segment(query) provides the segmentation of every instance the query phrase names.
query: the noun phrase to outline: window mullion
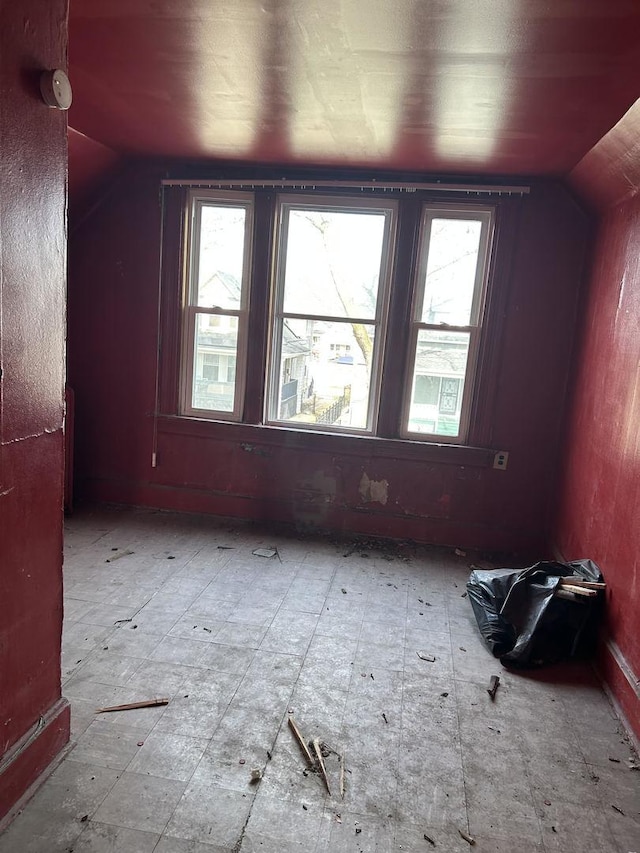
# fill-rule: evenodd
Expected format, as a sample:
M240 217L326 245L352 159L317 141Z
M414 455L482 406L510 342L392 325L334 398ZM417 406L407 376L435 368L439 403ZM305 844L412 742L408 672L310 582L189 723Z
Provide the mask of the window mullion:
M377 433L380 437L397 438L404 420L402 413L404 394L404 378L409 368L408 334L412 334L411 319L411 306L412 286L418 241L418 234L422 206L419 198L411 197L403 200L399 210L389 306L386 340L381 371L380 396Z

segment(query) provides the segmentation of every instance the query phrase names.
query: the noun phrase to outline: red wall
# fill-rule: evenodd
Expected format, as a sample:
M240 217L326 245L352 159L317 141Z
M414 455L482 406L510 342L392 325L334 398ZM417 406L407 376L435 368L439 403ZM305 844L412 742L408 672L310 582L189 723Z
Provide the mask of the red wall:
M18 4L3 4L0 38L0 136L3 142L0 163L0 357L2 373L0 420L0 640L0 819L10 808L68 740L68 707L60 698L60 651L62 612L62 509L66 219L66 115L46 107L39 94L40 70L66 66L66 0L27 0ZM17 755L23 738L29 742Z
M366 534L395 536L443 544L541 551L547 540L549 497L554 476L587 228L587 219L560 184L541 182L511 208L510 241L501 248L504 323L495 339L497 372L492 421L493 447L511 451L507 472L491 469L492 453L349 437L313 435L255 426L221 425L168 417L158 419L158 468L151 468L155 398L160 215L157 173L140 167L72 235L70 245L69 341L70 379L76 395L76 484L80 494L95 499L204 512ZM388 504L366 502L358 493L363 471L373 480L388 480Z
M83 213L85 204L95 198L96 194L100 189L104 189L109 180L113 178L119 167L121 159L120 155L111 149L75 130L69 126L68 131L68 167L69 201L74 206L70 216L80 217Z
M640 142L640 105L639 101L577 165L569 180L600 214L589 284L584 298L573 381L574 393L566 433L556 526L553 535L558 551L569 559L587 556L598 562L607 582L606 624L600 651L600 664L603 676L636 734L640 739L640 559L637 552L640 539Z
M606 210L600 224L589 292L582 323L582 341L578 356L574 401L566 445L564 477L556 535L559 551L567 558L591 557L600 565L607 583L607 619L608 643L603 649L602 662L606 677L635 731L640 737L640 636L639 625L640 599L640 196Z

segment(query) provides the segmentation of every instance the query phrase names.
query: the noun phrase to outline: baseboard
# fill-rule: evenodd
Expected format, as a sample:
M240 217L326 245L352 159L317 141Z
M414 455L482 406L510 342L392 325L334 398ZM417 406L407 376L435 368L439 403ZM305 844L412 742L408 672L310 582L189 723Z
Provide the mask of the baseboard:
M640 745L640 681L633 671L619 647L610 637L602 637L599 645L597 663L597 669L606 691L637 749Z
M596 671L608 696L636 749L640 748L640 679L636 676L617 643L603 631L599 637L596 664ZM555 542L551 546L553 557L560 562L568 562Z
M17 743L12 746L0 761L0 830L12 819L19 807L31 796L42 781L55 765L55 761L69 740L70 724L70 708L66 699L61 698L42 715Z

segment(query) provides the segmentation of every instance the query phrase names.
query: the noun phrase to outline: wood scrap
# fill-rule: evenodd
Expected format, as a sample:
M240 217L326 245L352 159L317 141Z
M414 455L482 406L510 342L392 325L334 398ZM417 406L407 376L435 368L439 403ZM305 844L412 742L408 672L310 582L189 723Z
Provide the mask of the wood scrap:
M130 703L96 709L96 713L106 713L130 710L168 705L170 700L169 698L158 698L154 699L146 700Z
M430 844L435 847L436 843L433 838L432 838L425 833L423 835L425 840Z
M560 585L564 586L568 584L583 587L587 589L600 590L606 589L606 584L602 582L593 582L580 579L571 576L569 577L560 577Z
M329 782L320 745L320 741L316 737L312 742L313 749L316 756L319 768L329 795L332 796Z
M293 733L295 738L299 745L310 767L313 767L315 763L307 744L293 717L289 715L288 723Z
M581 586L566 583L561 585L562 590L578 595L585 597L594 597L598 595L598 591L596 590L585 588Z
M492 675L490 679L490 684L488 689L487 687L487 691L492 701L495 700L496 693L500 683L500 676Z
M417 651L416 653L419 658L427 662L435 662L436 658L435 656L422 651Z

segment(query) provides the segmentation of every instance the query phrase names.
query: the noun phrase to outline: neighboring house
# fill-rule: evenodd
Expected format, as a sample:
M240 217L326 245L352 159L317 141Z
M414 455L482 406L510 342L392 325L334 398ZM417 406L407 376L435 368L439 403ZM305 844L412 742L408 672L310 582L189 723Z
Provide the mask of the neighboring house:
M199 327L196 346L194 380L194 408L213 409L231 412L237 365L236 336L237 319L233 316L221 314L202 315L205 324ZM280 417L289 418L300 412L301 404L308 391L310 376L307 362L311 352L311 336L300 338L285 321L283 331L282 356L283 372L280 399ZM205 284L200 286L200 297L203 305L240 306L240 283L234 276L217 270Z
M448 339L444 332L440 340L418 349L413 385L410 425L412 430L426 433L457 434L462 402L463 386L467 360L467 343L453 338Z
M221 314L201 315L196 341L193 408L218 409L222 411L232 411L233 405L237 358L237 317ZM199 304L205 307L239 308L241 293L241 285L236 276L217 270L204 283L199 285Z
M302 404L308 395L312 377L310 373L309 366L312 347L311 320L307 324L307 336L303 338L297 336L285 320L283 327L282 350L282 370L279 413L281 419L288 419L300 413Z

